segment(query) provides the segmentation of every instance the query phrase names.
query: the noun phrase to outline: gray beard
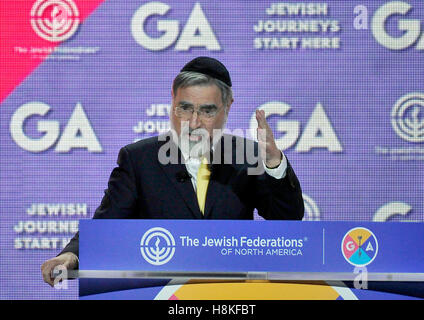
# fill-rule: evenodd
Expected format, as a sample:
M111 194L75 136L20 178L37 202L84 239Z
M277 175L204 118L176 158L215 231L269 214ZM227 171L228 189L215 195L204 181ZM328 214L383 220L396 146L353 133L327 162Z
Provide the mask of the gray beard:
M200 158L204 156L208 157L211 150L211 146L218 141L221 137L226 124L227 119L226 118L219 133L214 130L214 138L210 137L208 132L204 129L195 129L193 130L188 127L181 126L181 134L178 138L178 146L184 155L189 155L189 157ZM194 133L192 132L198 133L201 138L199 141L192 141L187 137L187 130L189 134ZM171 120L171 129L175 134L175 129ZM186 138L182 139L184 135Z
M190 130L190 135L193 131L199 133L200 138L201 137L199 141L191 141L189 138L187 142L185 142L185 141L181 143L182 148L187 148L188 146L188 150L184 150L184 154L189 154L190 157L196 158L200 158L205 155L209 153L211 148L211 138L205 129L197 129L195 130Z

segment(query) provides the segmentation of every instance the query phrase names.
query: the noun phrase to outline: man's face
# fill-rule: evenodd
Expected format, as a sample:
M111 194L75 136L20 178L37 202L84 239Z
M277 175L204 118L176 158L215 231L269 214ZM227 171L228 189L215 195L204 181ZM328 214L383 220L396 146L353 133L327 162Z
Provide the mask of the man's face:
M192 86L185 88L179 88L177 92L173 92L172 103L172 108L170 116L171 126L182 140L189 141L190 147L200 142L206 133L210 139L213 139L213 129L223 129L227 119L227 114L230 107L229 105L226 111L223 105L219 88L215 84L206 86ZM215 114L213 117L206 115L210 113Z

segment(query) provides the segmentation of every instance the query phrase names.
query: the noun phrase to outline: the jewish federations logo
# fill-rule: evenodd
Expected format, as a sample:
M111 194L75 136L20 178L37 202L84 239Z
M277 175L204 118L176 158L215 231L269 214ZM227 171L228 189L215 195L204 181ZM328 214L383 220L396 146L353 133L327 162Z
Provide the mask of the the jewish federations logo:
M37 35L46 40L52 42L58 42L68 40L76 31L80 22L78 9L72 0L37 0L34 4L31 10L31 25Z
M175 241L171 233L167 230L163 228L159 227L154 227L145 232L141 239L140 243L140 247L141 253L144 259L149 263L153 265L161 265L165 264L170 261L173 256L175 252Z
M360 267L365 266L369 264L374 260L377 255L378 251L378 244L377 239L373 233L369 230L365 228L361 227L357 227L352 229L346 233L342 241L342 253L347 262L355 266Z
M392 126L398 136L407 141L417 143L424 142L424 93L410 93L400 98L393 107L391 115L391 120Z
M402 161L420 161L424 160L424 92L411 92L413 93L408 93L399 98L393 106L391 112L391 123L393 131L400 138L409 144L383 145L375 146L375 153L381 156L384 156L391 160Z

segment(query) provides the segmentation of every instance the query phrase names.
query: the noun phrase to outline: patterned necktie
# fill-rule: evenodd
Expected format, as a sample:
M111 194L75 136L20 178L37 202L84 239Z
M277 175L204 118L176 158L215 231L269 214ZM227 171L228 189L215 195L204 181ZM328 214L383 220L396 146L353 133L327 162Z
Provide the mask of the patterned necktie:
M207 158L202 158L201 164L198 171L197 176L197 197L200 210L204 215L204 212L206 197L209 181L211 172L210 171L208 167L208 165Z

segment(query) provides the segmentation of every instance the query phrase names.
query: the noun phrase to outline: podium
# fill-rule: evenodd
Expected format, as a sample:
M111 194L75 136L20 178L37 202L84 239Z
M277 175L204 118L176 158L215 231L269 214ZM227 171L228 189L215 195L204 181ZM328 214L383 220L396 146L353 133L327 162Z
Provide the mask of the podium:
M95 219L80 221L80 269L76 275L79 279L80 299L128 299L231 300L340 299L424 299L424 256L422 252L424 245L424 223L404 223L342 222L195 220L132 220Z

